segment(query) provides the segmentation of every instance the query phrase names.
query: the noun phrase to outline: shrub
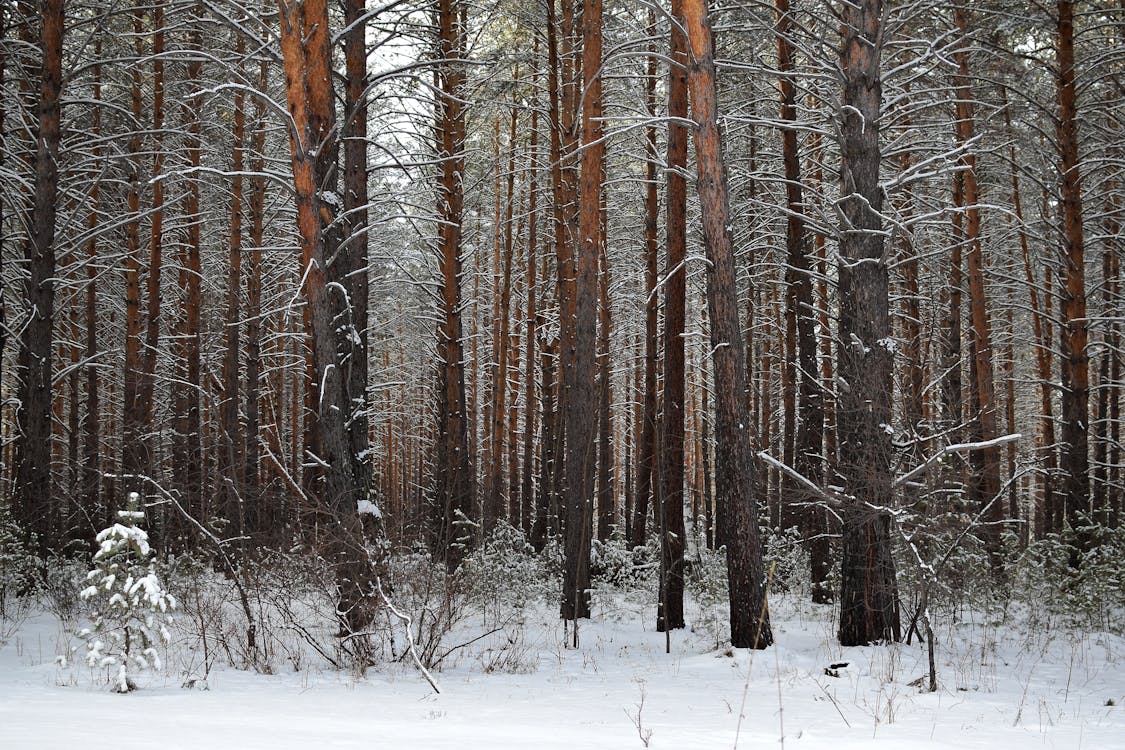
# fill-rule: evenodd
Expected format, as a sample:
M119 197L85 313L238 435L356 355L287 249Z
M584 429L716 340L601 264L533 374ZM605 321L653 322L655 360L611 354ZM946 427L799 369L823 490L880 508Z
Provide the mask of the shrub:
M89 584L78 596L92 604L92 627L83 629L79 634L88 644L87 661L91 667L111 669L113 687L119 693L129 692L137 688L129 671L160 667L160 659L156 647L158 643L166 644L170 638L166 623L166 614L175 607L175 599L165 590L150 561L152 553L146 532L135 524L143 521L144 513L137 510L139 496L131 493L128 510L117 512L120 521L98 533L96 539L100 547L93 557L94 567L85 577Z

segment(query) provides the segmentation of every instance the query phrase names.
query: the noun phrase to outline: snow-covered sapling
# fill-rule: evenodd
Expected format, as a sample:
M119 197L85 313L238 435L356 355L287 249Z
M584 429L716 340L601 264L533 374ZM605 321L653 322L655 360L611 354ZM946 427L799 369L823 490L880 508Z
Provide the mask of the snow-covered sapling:
M137 688L130 673L150 668L159 669L161 664L156 645L168 643L167 618L176 605L174 598L163 587L151 564L152 553L146 532L137 525L144 519L137 493L130 493L127 510L117 512L119 521L98 533L96 539L99 547L93 558L94 568L86 575L87 587L80 592L80 597L92 604L92 627L83 629L79 634L87 643L87 662L91 667L108 669L115 692L126 693Z

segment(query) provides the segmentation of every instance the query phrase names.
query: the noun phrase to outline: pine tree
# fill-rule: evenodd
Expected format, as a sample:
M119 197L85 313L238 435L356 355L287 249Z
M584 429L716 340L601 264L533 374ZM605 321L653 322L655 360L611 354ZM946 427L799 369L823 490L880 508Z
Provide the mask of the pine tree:
M118 522L98 533L96 537L99 548L93 557L94 567L85 577L89 585L80 592L80 597L92 603L92 627L83 629L79 634L87 643L87 661L90 667L111 669L114 691L124 694L137 688L129 673L150 668L159 669L161 664L156 645L168 643L167 613L176 608L175 598L164 589L151 563L152 552L147 533L137 525L145 516L138 510L139 494L130 492L127 510L118 511Z

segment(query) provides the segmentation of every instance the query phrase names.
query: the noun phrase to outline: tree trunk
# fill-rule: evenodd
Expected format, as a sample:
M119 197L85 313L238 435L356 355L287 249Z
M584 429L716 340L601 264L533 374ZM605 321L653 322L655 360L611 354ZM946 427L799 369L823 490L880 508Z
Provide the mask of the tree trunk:
M243 511L243 477L245 448L239 418L240 402L239 385L240 381L239 360L241 345L241 310L243 198L242 194L244 161L245 108L244 93L239 89L234 95L231 200L227 278L227 307L224 327L226 338L221 377L222 392L219 407L219 508L231 524L230 529L233 536L243 536L248 530ZM239 35L237 46L239 58L243 54L245 44L243 35Z
M82 506L93 519L103 520L106 514L101 510L100 413L100 399L98 370L94 358L99 350L98 331L97 276L96 259L98 255L97 229L99 222L100 184L96 182L91 189L89 200L87 255L87 278L85 306L86 409L82 427L83 435L83 479ZM95 63L93 67L93 86L92 131L97 138L101 136L101 64ZM102 45L100 37L95 40L94 59L100 61ZM102 147L95 145L92 150L93 159L101 159Z
M21 343L18 421L20 432L17 454L17 500L20 511L17 516L27 530L37 535L38 551L43 556L54 547L53 509L50 452L52 428L53 326L55 293L55 244L60 132L64 13L63 0L44 0L42 19L42 70L39 100L31 219L25 249L27 275L24 282L24 296L32 313L23 330Z
M1083 518L1090 512L1088 436L1089 402L1089 364L1087 346L1089 325L1087 317L1083 223L1076 94L1074 44L1074 3L1069 0L1059 0L1057 35L1057 92L1058 108L1057 135L1060 160L1063 243L1062 316L1063 323L1060 327L1060 344L1062 360L1062 463L1067 523L1077 532L1076 545L1070 561L1072 566L1077 566L1080 553L1090 545L1088 534L1079 531L1086 523Z
M127 477L122 490L143 492L145 488L133 476L148 473L148 461L143 422L144 411L140 384L143 367L141 349L142 319L140 283L140 233L142 121L142 84L141 61L144 55L144 36L143 7L137 6L131 9L134 42L135 64L131 66L131 86L130 93L132 121L128 145L128 202L129 218L124 228L125 259L124 266L125 298L125 325L122 427L123 425L121 469Z
M261 424L260 419L261 386L261 331L262 255L264 236L266 181L264 174L265 121L265 103L256 97L252 172L249 206L251 246L247 285L247 340L245 396L246 404L244 491L243 506L245 511L247 531L260 542L267 533L274 535L277 531L272 514L268 514L262 502L262 479L260 461ZM265 90L267 65L264 60L259 67L259 85ZM277 420L276 415L272 421L276 432Z
M336 332L339 303L334 304L325 277L326 260L338 249L339 238L333 229L340 204L323 196L335 196L336 174L331 66L327 8L323 0L306 0L302 3L279 0L281 43L286 75L286 96L294 127L289 132L306 306L310 314L317 391L318 461L324 476L319 498L328 537L328 558L334 565L339 598L338 613L342 634L360 632L371 620L370 602L365 598L370 572L360 542L363 536L356 504L366 497L359 476L358 458L352 454L347 418L355 408L348 402Z
M344 383L350 452L359 498L366 498L371 484L373 463L369 443L368 383L369 323L369 279L368 172L367 163L368 141L366 0L343 0L344 22L347 30L344 34L345 71L344 120L341 130L343 141L345 237L334 261L329 267L331 280L340 284L347 292L347 315L353 335L339 339L341 364L345 369Z
M535 399L536 367L536 343L544 322L538 302L537 273L539 260L538 239L538 201L539 133L538 87L539 37L535 37L533 55L532 98L529 151L529 198L526 272L527 294L527 305L525 321L524 426L522 453L523 465L520 518L522 530L528 539L532 538L535 509L535 446L538 429L537 417L546 400L537 404Z
M805 224L805 202L800 165L796 125L797 120L794 48L788 36L793 32L789 0L775 0L778 15L777 28L781 100L781 119L790 126L781 131L787 202L787 306L796 338L797 356L795 376L799 378L794 469L817 484L823 481L822 453L824 413L819 377L809 242ZM827 584L829 569L826 545L818 543L827 532L824 510L809 493L793 487L787 502L802 520L806 538L810 539L810 563L814 602L827 603L832 599Z
M582 25L582 71L584 83L581 118L581 165L578 207L579 220L575 266L573 336L573 375L567 391L565 416L566 432L566 494L565 563L561 615L565 620L589 617L590 549L595 470L594 449L596 430L595 366L598 293L598 267L601 239L601 197L604 154L602 115L603 110L601 77L602 51L602 0L583 0Z
M847 646L900 639L900 631L894 563L891 554L889 509L893 505L890 440L892 355L890 336L888 277L882 230L883 190L879 183L881 82L881 0L862 0L843 6L841 61L844 83L841 116L841 188L840 209L843 222L840 239L838 373L840 383L837 410L839 437L839 470L852 501L842 509L842 546L840 644Z
M644 545L656 463L657 379L657 363L659 355L657 278L658 274L658 226L659 210L657 172L657 134L654 125L646 128L646 160L644 277L645 281L645 314L643 404L641 412L640 433L637 443L637 475L632 514L627 517L629 528L628 540L631 547ZM655 11L650 11L649 21L650 41L645 98L649 117L656 118ZM682 71L672 70L670 94L675 94L686 102L686 95L680 97L679 92L684 88ZM673 203L672 182L674 172L669 171L669 207ZM684 132L683 126L669 123L669 135L674 127ZM681 40L679 55L683 57L682 33L678 33ZM675 174L675 178L682 185L683 177ZM671 223L666 231L672 232ZM686 147L686 134L682 139Z
M465 522L471 518L475 487L472 454L469 449L462 316L462 240L465 113L461 97L465 79L460 62L463 37L458 0L441 0L437 9L441 66L436 71L440 93L436 102L436 135L441 163L438 176L438 255L442 281L438 331L439 378L438 439L435 462L434 529L433 545L436 556L444 560L451 571L458 566L468 548L469 534Z
M997 414L993 364L994 354L990 322L987 310L981 230L980 194L977 179L975 154L971 149L974 127L973 97L969 75L969 53L967 48L969 31L968 10L962 3L956 3L953 12L961 43L955 54L958 70L954 78L956 93L956 127L958 143L964 149L960 162L966 209L965 235L973 341L973 367L979 441L991 441L998 436ZM1002 564L1000 547L1004 505L1000 498L1000 446L991 446L976 452L982 472L979 482L980 495L977 500L989 523L985 528L986 546L994 574L999 573Z
M153 471L154 394L161 314L161 281L163 260L164 170L165 147L163 134L164 126L164 68L163 55L165 50L164 5L163 0L153 6L153 84L152 121L153 144L152 191L152 209L150 221L149 270L146 285L145 337L141 354L141 372L137 375L139 435L138 440L139 459L142 463L136 467L140 471ZM183 519L177 519L173 524L180 525ZM147 488L137 484L142 491Z
M688 117L688 42L679 24L672 24L670 44L672 61L676 64L670 72L669 92L668 171L668 200L666 233L667 259L664 284L665 302L663 341L663 386L661 406L656 494L661 546L661 588L657 621L658 631L681 628L685 625L683 607L684 581L683 577L685 530L683 509L684 455L685 348L684 337L686 314L686 196L687 130L682 121ZM671 9L673 18L680 19L686 12L681 0L674 0Z
M682 0L682 21L686 29L690 51L688 74L696 156L697 184L702 212L704 241L709 262L707 268L708 302L716 395L716 466L717 491L725 514L718 522L726 527L727 559L732 645L738 647L766 648L772 641L758 527L757 480L751 447L751 424L745 400L745 368L739 319L728 189L719 125L711 29L706 0Z

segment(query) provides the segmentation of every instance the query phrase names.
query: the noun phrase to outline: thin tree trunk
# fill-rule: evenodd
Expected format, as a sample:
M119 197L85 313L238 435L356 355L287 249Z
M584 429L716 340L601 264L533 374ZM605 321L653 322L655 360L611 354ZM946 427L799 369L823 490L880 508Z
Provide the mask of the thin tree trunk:
M645 288L645 312L643 405L641 411L640 434L637 443L637 477L632 513L626 518L629 525L628 543L633 547L644 545L656 462L657 380L657 361L659 356L657 279L658 273L658 230L659 208L657 174L657 135L655 126L648 126L646 132L645 230L644 276ZM656 117L656 29L655 12L650 10L649 19L650 40L645 93L646 108L650 117ZM671 74L671 93L678 95L684 87L682 73L674 70ZM673 173L669 172L669 207L672 203ZM684 128L669 123L670 136L674 127ZM683 43L678 54L683 58ZM670 223L666 231L673 232ZM682 176L674 178L682 183Z
M175 463L183 469L178 472L185 507L195 519L208 518L214 509L205 503L202 491L203 473L201 400L202 390L201 331L202 275L201 255L202 247L201 227L203 222L199 168L201 163L202 97L198 92L184 109L188 118L187 141L188 162L192 171L184 206L187 225L187 239L180 276L180 282L184 297L184 316L181 320L178 339L180 360L184 369L182 379L177 385L177 437L182 443L182 460ZM187 66L187 76L197 90L202 76L202 59L198 52L202 47L202 34L197 25L189 34L189 47L193 52ZM195 4L196 17L202 16L202 2Z
M794 467L798 473L819 484L823 479L822 457L824 412L817 354L809 241L804 219L805 205L796 128L797 118L794 49L789 36L792 32L789 0L776 0L778 19L777 23L781 100L781 119L790 125L781 132L787 201L787 302L790 333L795 334L797 354L793 376L799 378ZM827 545L819 543L826 533L824 511L808 493L792 488L787 504L796 506L797 515L802 519L806 538L813 540L810 546L810 559L813 601L826 604L831 598L827 583L829 566Z
M573 350L573 374L568 388L565 413L566 435L566 499L565 558L561 613L564 620L589 617L590 548L595 471L593 451L596 432L595 358L597 341L598 269L601 239L601 199L604 152L602 116L603 110L601 77L602 51L602 0L583 0L582 25L582 74L584 82L581 115L581 163L574 287Z
M1089 546L1090 538L1079 530L1086 525L1083 517L1090 513L1088 436L1089 404L1089 362L1087 349L1088 333L1082 203L1076 96L1074 43L1074 3L1070 0L1059 0L1057 4L1058 17L1057 38L1057 93L1059 116L1057 124L1061 177L1063 259L1062 300L1063 324L1060 328L1062 360L1062 431L1064 488L1067 523L1079 533L1070 563L1077 567L1079 554Z
M961 172L966 210L965 236L973 339L974 366L978 437L981 441L991 441L998 436L996 397L994 382L992 332L987 308L981 230L980 194L977 179L975 154L969 147L973 139L974 123L973 98L969 74L969 53L967 48L969 31L968 9L961 3L956 3L952 12L963 45L954 53L958 68L955 78L958 143L965 149L960 160L963 168ZM979 459L981 468L979 505L989 523L985 528L986 545L994 573L998 573L1002 564L1000 547L1004 505L1000 498L1000 446L991 446L974 453Z
M102 519L105 515L101 508L101 492L100 399L98 369L95 359L99 349L98 334L97 274L96 261L98 254L97 232L101 194L100 182L95 182L91 189L89 200L87 255L87 279L85 305L86 409L82 427L83 433L83 481L82 504L92 519ZM96 138L101 136L101 101L102 91L100 62L93 65L93 84L92 131ZM102 42L99 36L94 44L94 60L101 60ZM95 145L92 150L93 159L100 160L102 153L101 146Z
M528 540L532 538L536 494L535 447L538 428L537 417L546 400L537 405L535 396L537 342L543 322L538 301L538 282L537 273L539 260L538 237L538 208L539 126L538 91L539 36L535 37L532 64L532 93L529 153L529 203L526 271L527 303L525 322L524 401L523 469L521 492L521 527Z
M615 489L613 479L615 442L612 438L613 402L610 356L612 317L610 302L610 272L606 232L606 192L603 188L600 199L599 216L600 229L598 286L599 290L597 352L596 364L597 370L598 440L597 489L597 538L603 542L609 540L612 527L616 524Z
M161 281L163 261L163 230L165 182L163 178L165 152L163 132L164 128L164 65L163 56L165 49L164 4L163 0L153 6L153 45L152 49L153 69L152 131L153 135L152 208L150 221L149 266L146 288L145 336L141 356L141 371L137 377L139 420L138 450L141 463L136 469L143 471L153 471L154 421L154 392L159 341L161 308Z
M439 362L438 390L439 394L435 472L433 547L436 554L452 570L458 566L468 548L467 521L471 518L475 487L473 456L469 446L469 420L467 414L462 308L462 231L464 196L463 189L465 114L462 100L465 75L460 63L463 32L460 26L460 4L455 0L441 0L437 7L440 65L436 72L440 94L437 99L436 133L441 163L438 176L438 256L442 282L437 343Z
M1033 340L1037 378L1039 382L1039 449L1042 455L1043 468L1040 481L1041 492L1035 518L1042 519L1049 508L1053 507L1053 473L1056 468L1055 453L1055 435L1052 402L1052 392L1050 354L1051 342L1045 327L1038 289L1036 275L1033 269L1030 247L1023 214L1018 170L1016 166L1016 153L1012 135L1011 115L1005 88L1001 88L1002 102L1004 106L1005 130L1009 140L1008 158L1011 176L1013 209L1016 219L1025 279L1028 291L1031 309ZM1035 535L1039 538L1046 532L1042 521L1036 523Z
M221 375L222 391L219 407L219 508L231 524L231 532L236 536L243 536L248 530L243 511L243 460L245 449L239 418L240 397L239 390L240 375L239 360L241 345L241 303L243 224L243 187L245 116L244 92L237 90L234 97L231 202L227 280L227 306L225 324L226 341ZM236 50L240 58L244 52L244 36L239 34Z
M369 323L369 280L368 171L367 167L368 135L367 76L366 0L343 0L344 22L347 30L344 34L345 71L344 120L341 130L343 146L343 203L346 235L334 262L330 264L331 277L346 290L348 307L346 313L353 335L342 337L338 344L346 374L344 382L346 402L348 406L348 437L358 496L367 498L371 484L373 463L369 443L368 383Z
M137 6L131 9L136 61L131 70L131 99L132 129L127 145L129 184L127 200L129 219L124 228L125 252L124 274L125 290L125 326L122 429L122 473L130 476L146 473L148 469L143 422L144 410L142 406L140 384L143 367L141 352L142 318L140 284L140 210L142 129L142 84L141 61L144 54L144 39L143 7ZM127 491L141 491L145 488L136 479L127 479L123 488Z
M665 296L663 343L663 386L661 404L657 477L657 508L660 515L661 549L661 590L658 605L657 627L659 631L683 628L685 624L683 608L684 581L683 577L685 533L683 509L684 467L685 332L686 310L686 207L687 129L683 123L688 114L688 41L678 24L673 24L670 37L671 58L675 64L670 73L669 91L668 172L666 233L667 259L664 284ZM681 0L673 0L671 11L673 18L682 18L686 10Z
M260 463L260 443L262 426L260 422L261 382L262 373L261 340L262 253L264 240L266 181L264 174L265 122L265 104L256 96L252 172L249 204L251 245L247 284L247 342L245 388L246 408L244 490L243 506L245 511L247 531L260 542L268 532L271 536L276 534L275 519L268 516L262 497L263 480ZM259 70L259 85L265 90L267 65L263 60ZM276 432L277 415L271 420Z

